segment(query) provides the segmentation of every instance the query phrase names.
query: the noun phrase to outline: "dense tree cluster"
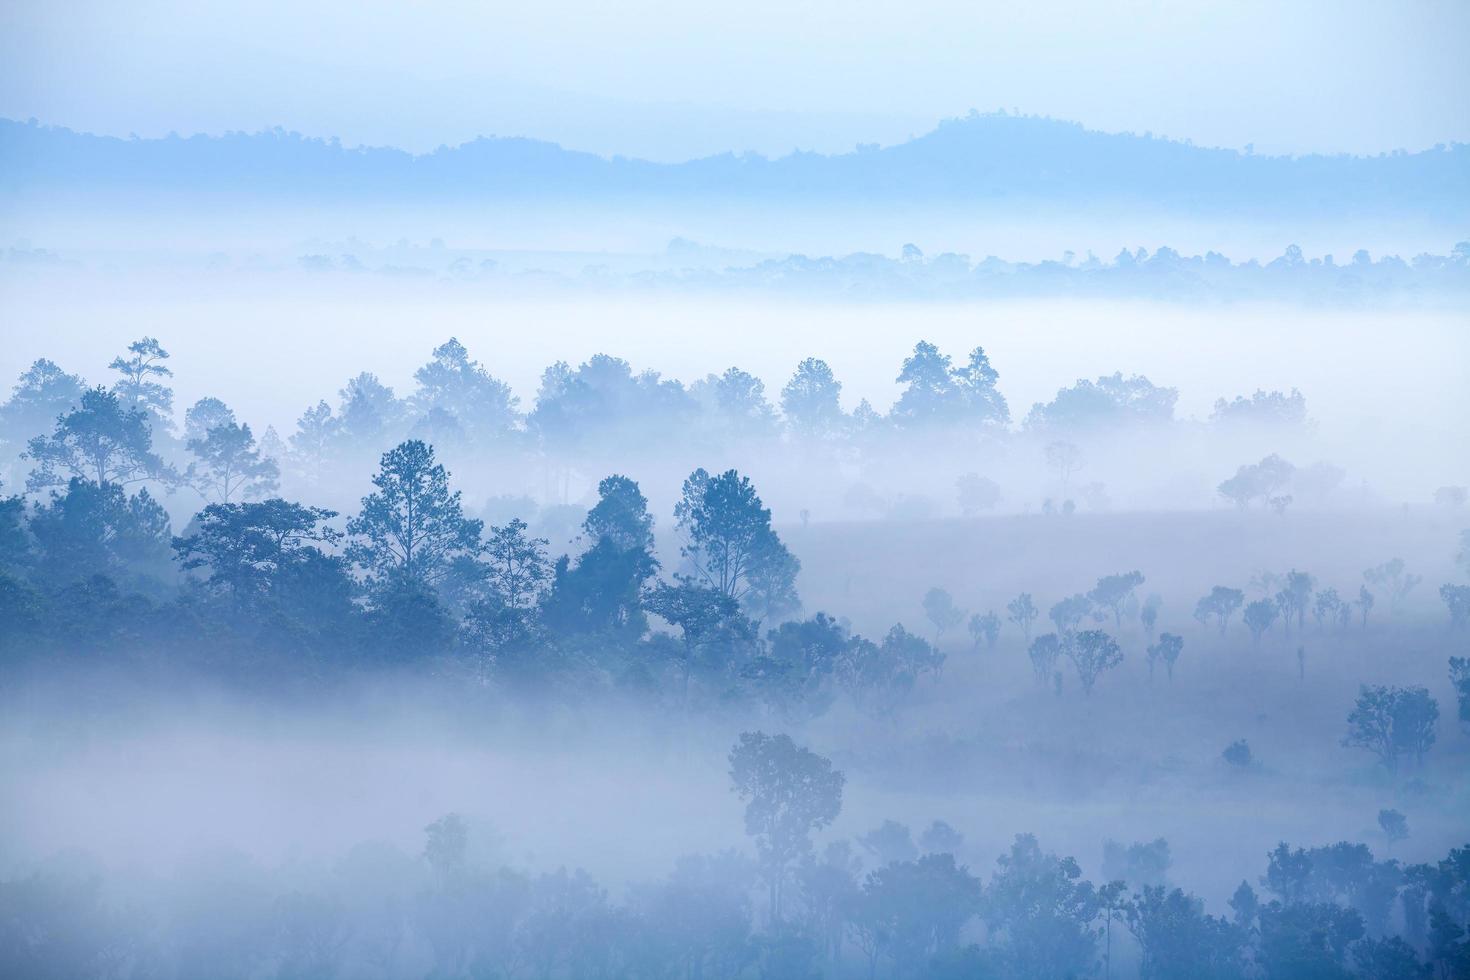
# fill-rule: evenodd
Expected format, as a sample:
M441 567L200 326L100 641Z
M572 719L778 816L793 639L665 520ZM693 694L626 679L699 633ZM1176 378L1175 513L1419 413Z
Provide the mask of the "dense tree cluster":
M737 367L685 384L601 353L576 366L559 362L545 369L533 401L525 405L454 337L439 345L413 374L413 390L402 394L368 371L347 380L334 400L321 399L303 410L290 434L254 428L217 397L206 397L183 409L182 425L176 425L170 354L156 338L144 336L111 362L112 381L94 386L43 358L21 375L0 411L0 479L33 494L64 486L70 477L181 490L206 502L260 500L286 490L290 496L328 492L357 479L381 454L406 441L421 441L449 459L485 458L528 472L545 471L547 501L564 500L593 474L617 471L641 452L697 458L738 448L776 450L823 465L966 446L995 450L1009 443L1045 445L1045 464L1056 472L1060 494L1044 508L1071 513L1081 502L1097 510L1108 506L1107 488L1097 479L1077 487L1072 478L1087 467L1083 442L1114 432L1172 424L1178 392L1140 376L1081 379L1016 422L998 385L1001 376L983 347L975 346L960 363L928 341L919 341L897 370L898 399L886 414L864 401L848 411L841 402L842 384L826 361L807 357L773 398L761 380ZM1323 463L1298 469L1274 456L1220 491L1238 502L1321 498L1342 481L1343 472ZM1248 400L1238 397L1208 423L1222 434L1243 420L1284 435L1302 424L1306 405L1301 393L1257 392ZM983 472L966 472L953 485L958 510L971 515L994 509L1006 496L1003 488ZM860 481L848 486L847 506L896 513L903 508Z
M386 452L357 513L340 522L333 511L280 499L209 503L178 535L145 486L129 494L121 484L72 477L65 489L30 507L19 496L5 499L0 597L6 616L0 641L17 661L106 655L114 663L145 651L171 652L191 664L232 670L278 657L267 672L281 679L379 665L421 665L503 680L663 688L715 700L750 699L793 717L821 712L839 690L881 710L944 660L931 644L896 625L879 643L867 640L824 614L796 621L798 561L782 543L751 481L734 471L691 474L676 511L683 563L667 580L654 550L654 521L637 483L621 475L606 478L582 524L584 550L555 559L518 518L491 528L465 514L449 475L428 444L412 439Z
M98 387L37 361L0 411L0 434L22 454L23 492L0 497L0 658L15 675L68 662L195 670L249 685L321 686L367 670L432 673L462 684L581 697L610 692L652 700L673 715L757 716L796 733L840 701L864 724L890 725L917 687L935 685L951 656L1024 653L1038 684L1031 703L1072 696L1079 707L1113 696L1125 660L1141 658L1160 698L1178 673L1188 679L1198 645L1234 641L1242 621L1261 651L1288 643L1305 675L1304 638L1371 633L1402 617L1422 578L1395 557L1334 588L1301 569L1258 573L1244 588L1216 585L1194 604L1199 636L1160 619L1163 600L1140 569L1113 571L1078 589L971 606L941 586L913 598L928 627L923 636L899 623L865 638L844 619L802 607L800 562L750 477L734 469L694 469L679 486L665 538L640 484L624 474L606 475L557 548L510 497L475 516L440 456L440 446L540 453L552 483L648 426L675 423L719 443L787 439L819 455L844 442L957 425L979 440L1003 438L1011 417L982 348L960 366L924 342L902 366L903 393L891 414L843 413L830 367L808 359L771 406L758 379L734 369L686 387L605 356L548 369L529 412L454 340L436 349L406 399L365 373L304 415L290 442L255 432L218 399L200 399L174 425L167 351L146 337L113 363L117 381ZM756 859L732 852L683 858L668 879L632 887L616 901L585 872L534 873L472 861L467 823L451 815L429 826L422 859L376 856L366 893L328 886L234 893L238 932L178 926L189 942L159 941L89 883L49 873L0 883L0 973L135 973L139 975L756 976L1054 977L1112 973L1115 957L1128 955L1143 977L1459 976L1470 956L1466 850L1431 865L1377 858L1361 843L1272 851L1263 878L1236 891L1229 915L1210 915L1199 897L1172 884L1166 841L1107 845L1101 882L1021 834L985 877L962 832L939 820L920 833L890 820L851 840L821 840L840 816L847 776L787 733L748 732L729 753L729 773ZM1063 390L1027 417L1066 493L1086 461L1076 437L1093 425L1168 423L1175 393L1117 374ZM1370 684L1342 708L1341 743L1392 774L1421 766L1440 738L1440 705L1425 686ZM1272 456L1227 482L1242 506L1283 497L1301 471ZM336 470L363 462L364 495L350 508L286 499L283 479L320 503ZM1220 417L1295 414L1296 400L1261 397L1216 409ZM994 507L999 488L971 473L957 487L970 513ZM1470 620L1470 587L1448 582L1438 591L1456 629ZM1213 762L1241 779L1261 765L1241 738ZM1450 658L1459 722L1470 726L1470 666ZM1390 847L1408 836L1407 817L1384 808L1377 821ZM164 505L197 493L199 508L177 523Z
M1114 975L1125 960L1141 978L1458 977L1470 970L1470 847L1453 849L1438 862L1410 864L1378 858L1362 843L1272 849L1255 884L1242 879L1223 914L1211 914L1199 897L1173 882L1169 842L1106 843L1100 884L1086 878L1077 859L1050 852L1032 834L1018 834L986 878L967 863L977 852L957 829L937 819L917 839L904 824L888 820L858 840L828 839L819 850L815 838L841 813L845 778L829 760L779 734L744 733L729 755L731 786L745 806L745 829L755 845L754 862L735 850L680 858L670 876L629 887L619 902L584 871L533 872L514 865L496 867L474 857L472 823L451 812L428 826L417 858L385 845L357 847L326 874L307 875L295 866L272 872L237 861L185 865L171 888L151 890L151 908L113 902L98 877L51 869L0 883L0 971L9 976L323 976L567 978L592 976L742 978L780 977L1045 978ZM1379 822L1404 837L1403 815L1384 810Z

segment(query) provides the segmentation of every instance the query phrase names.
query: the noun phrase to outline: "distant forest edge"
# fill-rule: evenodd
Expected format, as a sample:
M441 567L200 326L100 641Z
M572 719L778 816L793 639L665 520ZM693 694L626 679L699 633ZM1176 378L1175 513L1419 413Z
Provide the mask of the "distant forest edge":
M1287 301L1329 305L1372 305L1379 302L1461 306L1470 295L1470 241L1458 242L1445 254L1421 253L1407 259L1397 255L1374 257L1360 248L1345 262L1331 256L1307 257L1299 246L1290 245L1275 259L1234 261L1217 252L1189 256L1171 248L1124 250L1110 260L1068 252L1059 260L1016 262L990 256L980 261L952 252L929 256L910 243L895 257L866 252L817 257L798 254L741 265L709 264L707 249L677 238L667 248L668 268L619 273L603 265L589 265L576 274L504 265L479 253L432 247L309 253L296 257L296 266L309 273L431 278L490 284L509 290L576 289L664 289L778 293L852 299L961 299L1058 297L1178 300ZM40 259L60 260L54 253L42 253ZM21 254L12 250L12 258L35 259Z
M421 155L386 147L352 147L283 130L138 140L101 136L25 121L0 119L0 195L47 189L233 191L248 195L303 196L343 199L371 196L417 199L549 195L580 198L711 197L783 200L963 201L998 207L1021 202L1126 201L1183 211L1262 209L1274 213L1335 215L1389 211L1454 222L1470 217L1470 145L1459 143L1368 157L1347 155L1269 156L1142 135L1091 131L1079 124L1033 116L972 113L895 146L862 145L844 154L797 152L778 158L732 153L675 163L604 157L526 138L486 137Z
M538 295L549 291L585 293L663 291L779 294L842 300L973 300L1022 298L1143 299L1170 301L1283 301L1325 306L1375 306L1462 307L1470 297L1470 241L1459 241L1444 254L1372 255L1362 248L1341 262L1331 254L1309 257L1295 244L1273 259L1234 261L1219 252L1187 255L1171 248L1122 250L1110 260L1067 252L1060 259L1024 262L946 252L931 256L909 243L895 256L866 252L814 257L798 254L762 259L752 253L731 253L676 237L661 254L634 258L618 267L604 263L546 269L537 258L486 250L448 247L436 239L426 247L402 241L386 248L357 240L314 243L310 251L268 262L258 256L232 257L218 252L194 272L209 276L241 271L305 276L326 280L341 276L432 281L512 295ZM92 259L25 242L0 250L0 274L92 267Z

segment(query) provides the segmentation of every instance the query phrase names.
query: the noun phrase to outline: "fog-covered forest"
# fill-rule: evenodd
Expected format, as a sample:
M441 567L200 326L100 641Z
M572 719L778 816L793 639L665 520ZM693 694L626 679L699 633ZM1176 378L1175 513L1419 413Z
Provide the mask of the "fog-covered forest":
M55 6L20 0L0 11L0 978L23 980L1470 980L1470 138L1469 7L1432 3L986 3L503 4L145 0Z
M11 860L49 840L63 847L4 883L10 966L20 974L509 976L1076 975L1459 975L1469 954L1464 772L1470 716L1470 510L1464 485L1424 485L1416 500L1386 500L1329 460L1309 458L1317 427L1300 390L1219 396L1206 419L1175 419L1176 391L1123 373L1075 381L1022 413L981 346L958 359L921 340L896 369L899 396L887 411L842 408L841 381L820 357L800 361L778 393L736 367L686 385L607 355L549 366L527 405L454 338L434 348L402 396L366 372L303 411L291 431L255 430L220 395L175 402L175 361L159 338L131 342L92 380L42 357L18 378L0 413L8 458L3 587ZM1113 495L1154 500L1145 510L1115 505ZM1184 490L1205 481L1214 505Z

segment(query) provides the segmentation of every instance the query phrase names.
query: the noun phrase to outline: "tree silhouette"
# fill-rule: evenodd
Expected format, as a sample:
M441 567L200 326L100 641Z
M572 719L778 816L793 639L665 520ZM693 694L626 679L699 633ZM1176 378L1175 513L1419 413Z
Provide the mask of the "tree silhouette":
M926 617L935 628L936 642L949 629L964 622L965 612L956 606L952 596L944 589L935 587L928 590L922 602Z
M450 491L447 470L435 461L433 449L421 441L409 440L382 455L379 472L372 478L376 491L363 498L361 512L346 524L350 538L346 558L361 569L375 589L433 590L447 576L456 560L479 554L482 522L463 517L459 491Z
M275 460L262 457L249 426L229 422L209 428L203 438L190 438L185 445L196 457L198 462L190 465L183 478L203 494L217 502L229 504L235 496L250 499L268 495L278 489L279 467Z
M1165 665L1168 679L1172 682L1173 668L1182 651L1184 639L1176 634L1166 632L1161 634L1158 640L1147 648L1147 658L1151 677L1154 663L1158 660L1162 660Z
M1088 598L1097 606L1111 610L1115 620L1115 628L1121 629L1122 608L1138 586L1144 582L1144 577L1138 570L1130 572L1106 576L1099 579L1094 589L1088 593Z
M810 438L825 438L841 431L845 420L839 402L841 383L836 380L831 369L825 361L814 358L807 358L799 363L792 377L782 389L780 401L782 412L788 424L797 434Z
M153 480L169 486L177 482L177 476L153 450L151 430L144 412L137 408L125 408L117 395L99 387L83 393L77 408L58 417L52 435L32 437L23 457L37 463L27 481L28 492L63 485L73 478L88 480L100 486L112 484L125 485Z
M1040 614L1029 593L1022 593L1006 605L1009 620L1021 628L1024 640L1029 644L1031 637L1031 626Z
M1064 652L1073 663L1076 669L1085 694L1090 695L1097 678L1103 671L1113 668L1122 662L1123 656L1121 649L1112 637L1100 630L1085 630L1073 634L1064 645Z
M651 555L654 547L653 518L648 512L647 502L636 482L624 476L614 475L602 479L598 485L598 501L588 513L583 523L583 531L595 542L606 540L619 549L642 549Z
M756 597L768 602L772 595L788 605L794 598L794 578L800 566L772 529L770 511L764 507L750 480L731 469L713 478L700 468L685 481L680 502L675 507L677 527L685 539L680 551L695 573L690 577L739 601L745 600L759 582L763 587Z
M1084 975L1094 968L1100 931L1093 926L1100 908L1094 886L1081 878L1081 871L1075 859L1042 852L1034 835L1018 835L1008 852L997 860L998 868L986 889L986 903L981 913L989 929L1001 937L1002 975L1023 978L1047 978Z
M1363 748L1375 754L1390 771L1397 771L1402 757L1410 756L1417 765L1435 741L1435 726L1439 712L1437 703L1425 688L1405 688L1376 685L1364 686L1348 718L1348 733L1343 742L1346 746Z
M172 546L184 570L208 569L207 585L226 592L242 603L282 589L291 567L338 544L343 534L327 524L337 513L275 498L257 503L210 504L196 516L187 535L173 538Z
M746 805L744 818L746 833L754 839L768 888L772 918L781 920L783 887L793 863L811 851L811 833L829 825L840 813L845 776L832 768L830 761L796 744L788 736L746 732L729 754L730 774L734 791Z
M1270 628L1277 618L1278 614L1278 607L1274 602L1264 599L1254 601L1247 605L1243 617L1244 621L1251 633L1253 641L1259 641L1264 633Z
M151 426L157 426L167 433L173 429L173 391L159 379L172 378L172 371L164 363L170 356L155 338L146 336L128 345L127 354L118 356L109 364L109 368L120 375L112 390L118 397L124 409L141 411Z
M978 650L981 640L985 642L987 649L993 649L999 637L1001 626L1001 621L998 615L991 610L982 615L978 613L971 617L968 626L974 647Z
M35 360L12 387L10 399L0 406L0 444L23 445L34 435L53 426L58 417L76 408L87 387L81 377L67 373L51 360L43 358Z
M915 346L912 354L904 360L896 382L905 387L891 411L892 418L906 424L926 424L946 417L954 406L954 379L952 374L950 356L941 354L936 345L921 340Z
M954 383L963 405L967 421L1002 426L1010 423L1010 412L1006 400L996 387L999 376L982 347L972 349L966 364L954 370Z
M482 444L503 436L512 430L517 421L517 399L506 384L492 377L480 364L469 357L467 349L454 337L432 351L432 359L414 373L417 388L410 401L414 410L426 418L436 411L444 413L471 439Z
M1447 583L1440 587L1439 593L1450 614L1451 620L1451 629L1460 629L1470 626L1470 586L1451 585Z

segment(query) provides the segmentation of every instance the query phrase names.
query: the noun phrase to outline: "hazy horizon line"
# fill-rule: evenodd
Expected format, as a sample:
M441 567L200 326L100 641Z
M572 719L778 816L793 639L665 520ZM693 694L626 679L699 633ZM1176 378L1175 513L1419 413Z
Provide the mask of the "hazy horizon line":
M839 151L793 149L781 154L769 154L759 150L730 148L719 152L671 159L585 149L551 139L519 134L481 133L458 142L442 142L423 152L393 143L344 143L339 135L311 132L279 125L250 129L195 130L185 134L173 129L161 135L140 135L134 130L125 135L109 132L74 128L66 123L43 121L34 115L24 118L0 114L0 121L87 137L128 142L160 142L282 134L351 151L398 152L416 160L430 157L439 152L457 150L482 142L522 142L552 147L562 152L590 156L606 162L623 161L667 167L731 157L779 161L797 157L835 158L854 155L872 149L889 149L922 141L947 127L991 119L1021 120L1079 129L1085 133L1111 137L1125 137L1205 151L1232 152L1242 156L1271 160L1337 159L1370 160L1400 156L1414 156L1470 144L1450 137L1420 148L1399 147L1374 153L1322 150L1300 153L1254 153L1254 142L1241 146L1199 143L1190 138L1173 137L1150 130L1110 130L1091 127L1084 121L1002 108L985 111L972 108L964 115L941 116L929 129L892 142L858 142L850 149Z

